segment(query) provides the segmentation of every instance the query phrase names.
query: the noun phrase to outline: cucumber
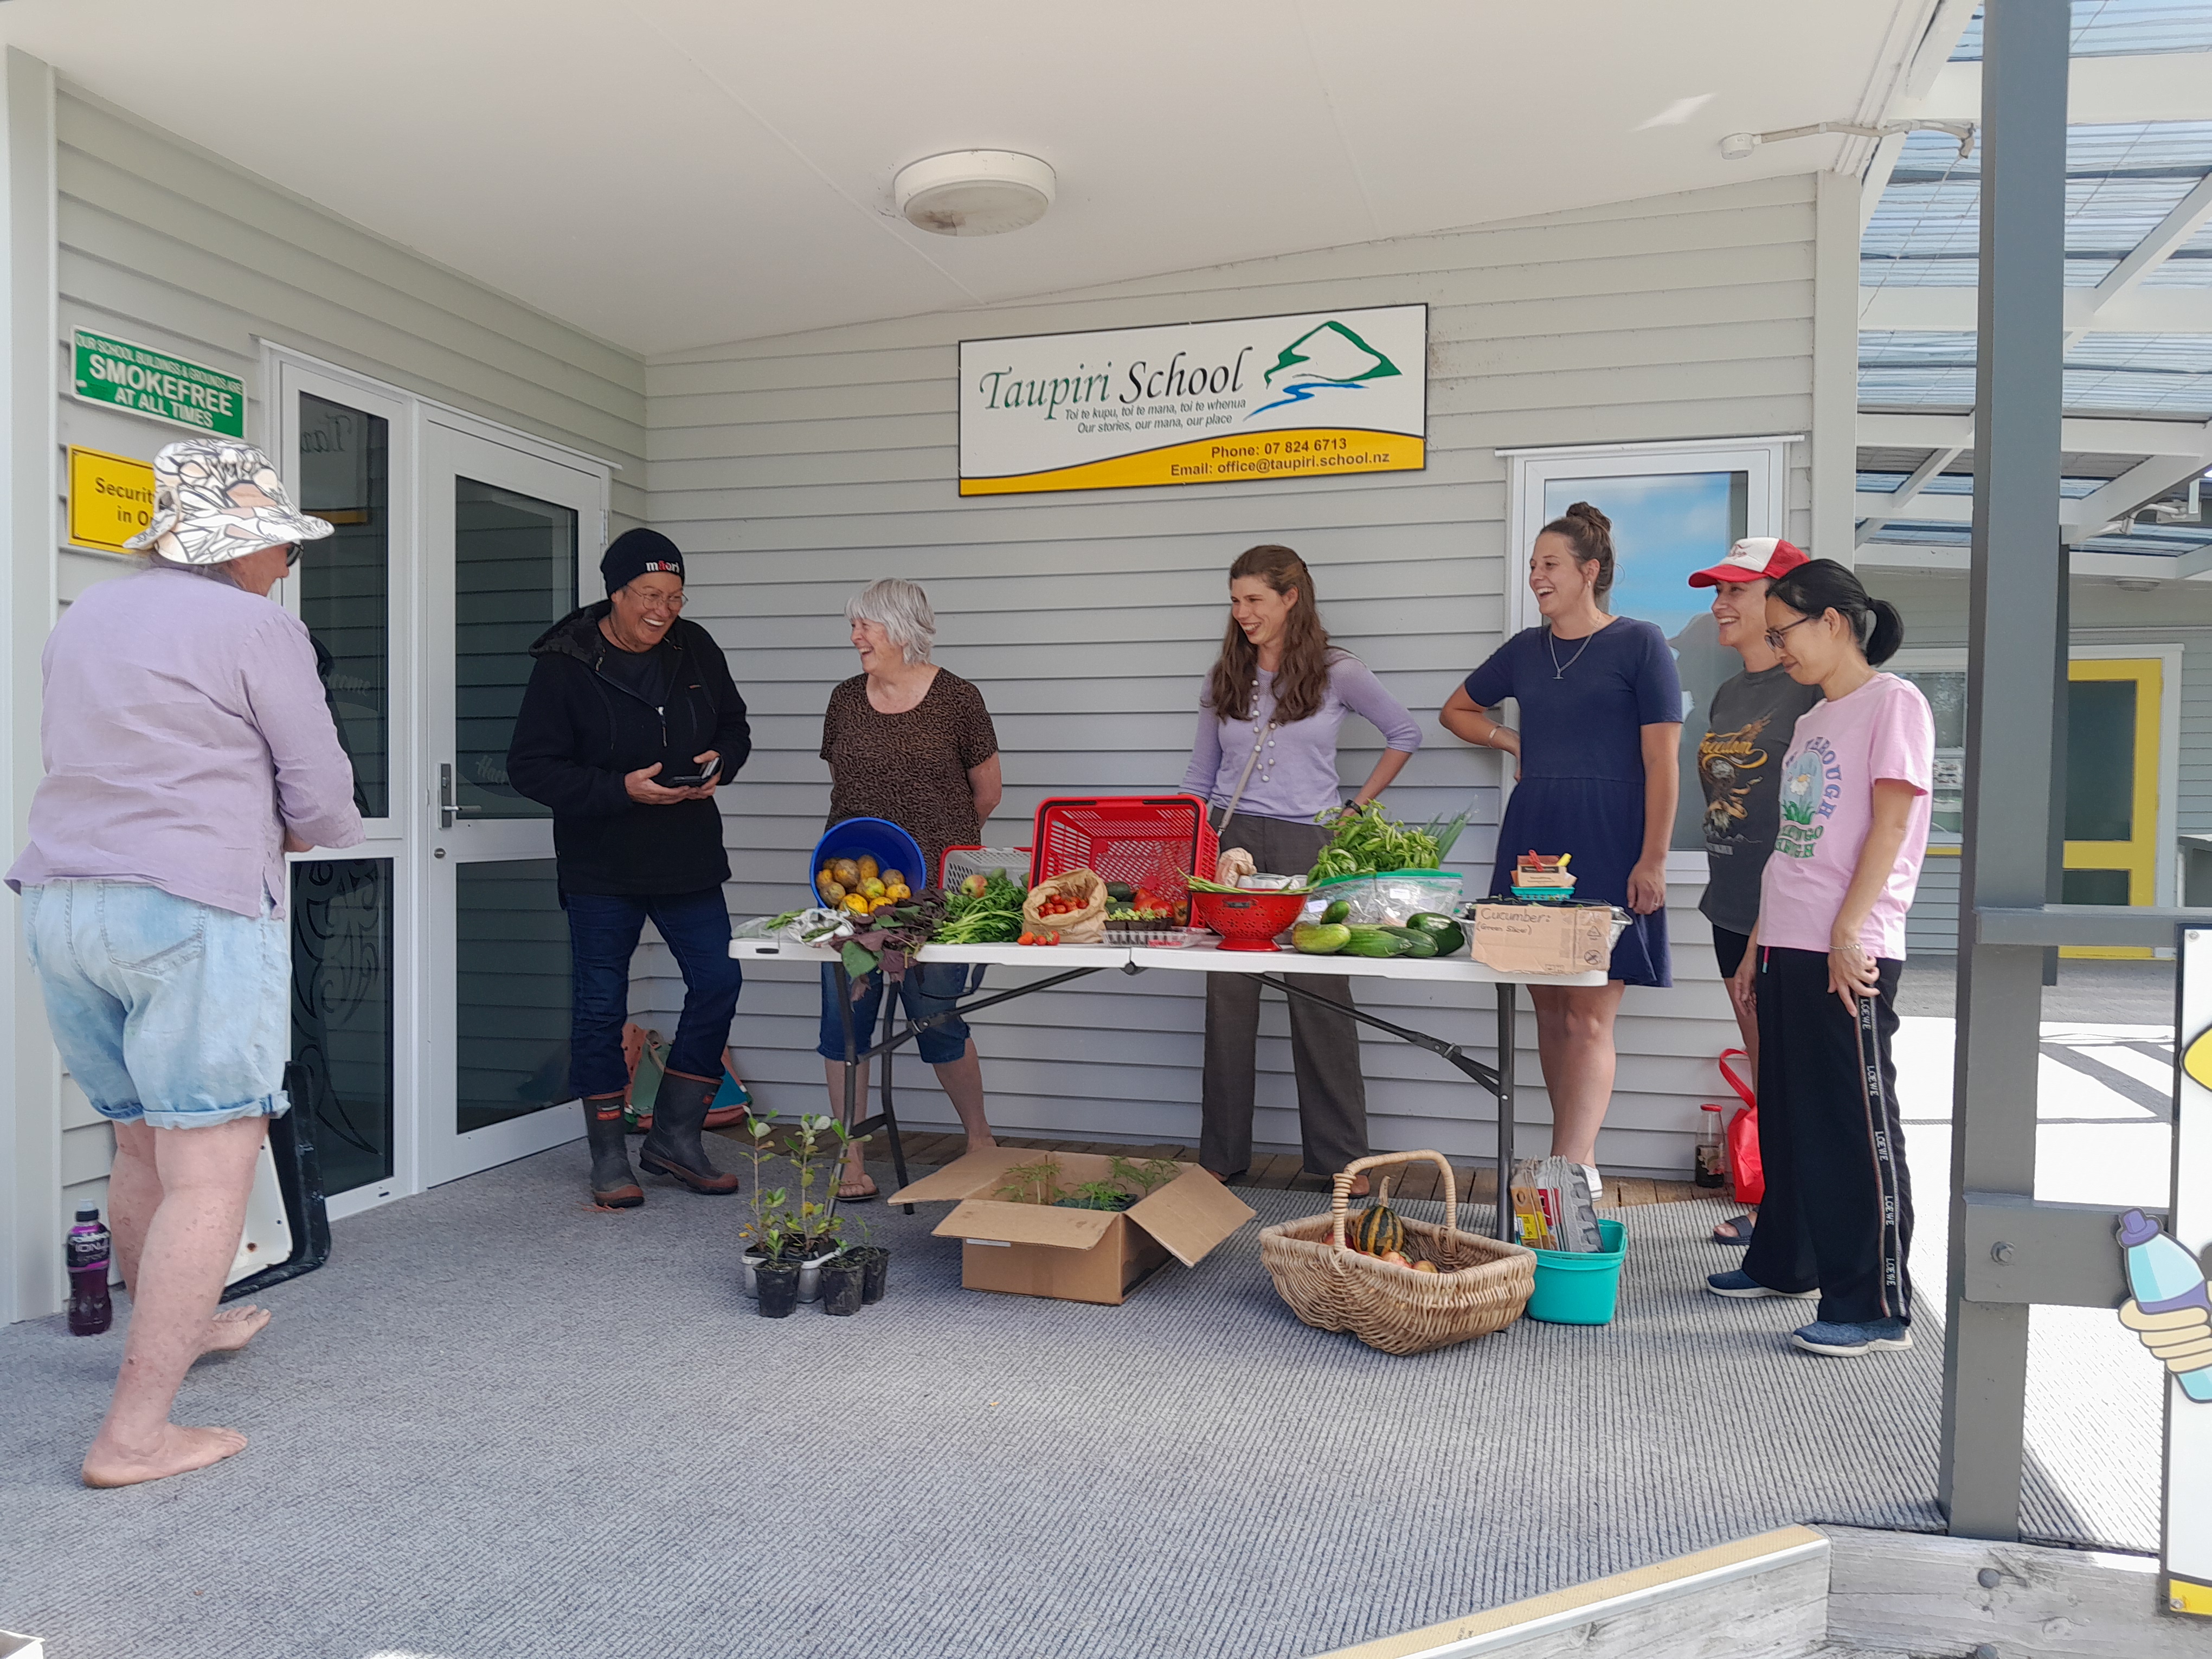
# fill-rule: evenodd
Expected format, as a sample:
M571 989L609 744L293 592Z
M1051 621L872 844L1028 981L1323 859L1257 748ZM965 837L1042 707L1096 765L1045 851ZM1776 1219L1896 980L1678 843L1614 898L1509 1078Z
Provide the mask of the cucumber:
M1324 925L1339 925L1349 923L1351 916L1351 906L1348 901L1340 899L1329 903L1320 916L1320 922Z
M1343 949L1343 954L1370 958L1387 959L1407 953L1413 948L1409 939L1399 933L1380 927L1358 926L1348 928L1349 938Z
M1386 927L1383 931L1405 939L1407 945L1406 955L1413 958L1427 958L1436 957L1439 952L1438 940L1431 933L1407 927Z
M1302 923L1293 927L1291 937L1294 948L1302 953L1324 955L1342 951L1352 938L1350 928L1340 925Z
M1109 881L1106 885L1107 896L1111 902L1126 904L1134 902L1135 888L1127 884Z
M1466 933L1455 919L1436 913L1418 913L1407 918L1407 927L1433 935L1439 956L1451 956L1467 949Z

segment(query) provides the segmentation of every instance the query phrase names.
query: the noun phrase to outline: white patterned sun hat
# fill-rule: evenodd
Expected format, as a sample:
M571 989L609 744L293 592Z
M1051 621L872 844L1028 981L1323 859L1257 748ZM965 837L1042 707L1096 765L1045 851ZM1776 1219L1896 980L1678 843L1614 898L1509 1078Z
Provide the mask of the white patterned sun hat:
M254 446L222 439L197 438L166 445L155 459L155 508L148 527L125 544L132 551L151 551L174 562L203 566L223 563L269 546L319 539L333 533L331 523L300 513L268 458Z

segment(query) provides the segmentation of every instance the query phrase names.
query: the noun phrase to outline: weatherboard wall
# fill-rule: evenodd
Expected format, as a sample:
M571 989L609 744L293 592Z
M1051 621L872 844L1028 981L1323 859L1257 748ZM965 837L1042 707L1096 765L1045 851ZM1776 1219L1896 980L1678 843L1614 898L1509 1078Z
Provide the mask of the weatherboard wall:
M829 798L819 723L830 688L855 670L842 608L866 581L894 574L925 583L939 615L937 660L979 684L997 722L1007 790L988 839L1023 843L1036 802L1048 795L1170 790L1180 785L1194 727L1196 686L1220 639L1225 567L1247 545L1285 541L1314 567L1325 622L1419 717L1427 741L1385 801L1403 819L1474 809L1454 865L1486 879L1499 808L1498 756L1461 746L1434 725L1449 689L1503 639L1522 550L1505 547L1507 447L1804 432L1812 411L1814 183L1802 177L1188 273L1030 301L758 340L655 360L647 369L651 521L687 550L692 616L720 640L753 711L754 759L723 799L738 915L798 905ZM1414 302L1430 305L1428 470L1359 479L962 498L956 492L955 356L960 339ZM1008 1131L1145 1139L1196 1134L1204 1007L1197 981L1158 975L1036 994L977 1019L994 1125ZM1735 1038L1692 885L1671 891L1677 987L1626 994L1618 1094L1601 1156L1616 1167L1679 1174L1689 1167L1698 1103L1715 1097L1714 1055ZM1488 1103L1432 1056L1380 1036L1363 1044L1376 1144L1479 1152L1490 1140ZM816 984L785 969L750 975L732 1036L741 1069L763 1102L787 1114L822 1106ZM1492 1029L1486 992L1367 989L1366 1003L1485 1050ZM1293 1146L1297 1138L1284 1013L1270 999L1261 1054L1259 1139ZM951 1122L926 1067L908 1058L898 1067L910 1121ZM1357 719L1346 723L1340 769L1349 790L1373 763L1381 738ZM665 1030L680 996L664 952L654 947L651 1002ZM1790 533L1807 534L1802 445L1791 450ZM1533 1049L1522 1052L1523 1120L1547 1114Z
M641 362L403 248L63 82L55 105L58 295L58 442L148 459L185 429L70 396L70 331L83 325L242 376L248 393L247 437L265 443L270 431L257 340L268 340L614 462L612 516L616 531L644 516L645 385ZM100 1202L112 1137L72 1081L63 1079L61 1173L65 1202ZM137 560L61 547L57 584L63 605L95 582L137 568Z

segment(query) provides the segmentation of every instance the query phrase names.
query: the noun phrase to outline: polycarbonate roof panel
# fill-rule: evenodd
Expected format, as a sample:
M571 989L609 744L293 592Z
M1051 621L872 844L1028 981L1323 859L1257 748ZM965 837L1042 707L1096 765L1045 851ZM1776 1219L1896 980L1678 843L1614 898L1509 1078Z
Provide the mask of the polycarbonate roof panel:
M2063 404L2069 411L2212 418L2212 336L2091 333L2068 354L2063 373ZM1863 331L1860 337L1859 398L1862 408L1969 410L1973 404L1976 336L1964 332Z
M2166 122L2075 126L2069 131L2065 281L2069 287L2094 287L2212 168L2212 122ZM1974 286L1978 280L1979 156L1959 160L1955 141L1939 132L1911 134L1862 240L1862 283L1865 286ZM2212 240L2203 240L2203 254L2212 258Z
M2073 0L2071 55L2078 57L2160 53L2212 49L2212 4L2203 0ZM1983 57L1983 15L1978 8L1951 57L1951 61L1979 61Z
M1972 472L1945 472L1929 481L1919 493L1934 495L1971 496L1973 492L1973 479ZM1861 471L1857 475L1856 491L1866 494L1894 494L1910 475L1901 471ZM2110 480L2104 478L2062 477L2061 498L2083 499Z

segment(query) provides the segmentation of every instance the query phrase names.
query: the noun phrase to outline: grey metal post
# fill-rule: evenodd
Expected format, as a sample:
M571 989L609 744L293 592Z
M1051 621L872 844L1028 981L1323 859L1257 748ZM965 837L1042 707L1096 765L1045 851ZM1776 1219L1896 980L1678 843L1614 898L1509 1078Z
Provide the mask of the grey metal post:
M2042 950L2035 945L1981 943L1978 908L2038 908L2045 902L2059 596L2068 568L2054 526L2059 497L2065 158L2069 8L2067 0L1991 0L1986 9L1983 91L1977 428L1958 1017L1939 1499L1954 1535L2010 1540L2019 1534L2028 1307L1967 1301L1967 1194L2033 1194Z

